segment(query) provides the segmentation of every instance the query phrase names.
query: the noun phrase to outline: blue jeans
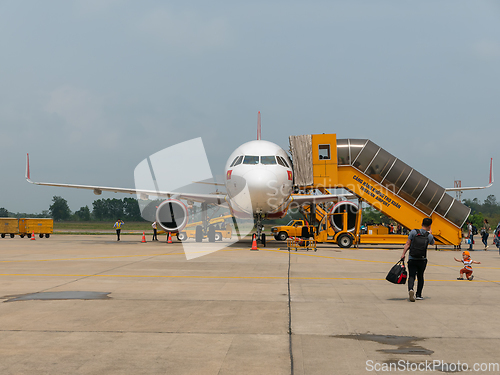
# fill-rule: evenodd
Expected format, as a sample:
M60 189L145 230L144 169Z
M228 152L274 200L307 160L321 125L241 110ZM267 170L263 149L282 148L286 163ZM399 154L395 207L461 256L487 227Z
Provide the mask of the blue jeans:
M473 234L471 234L469 238L470 239L470 243L469 250L473 250L473 245L474 241L473 238Z
M487 246L487 242L489 235L489 233L484 233L482 236L482 241L485 247Z

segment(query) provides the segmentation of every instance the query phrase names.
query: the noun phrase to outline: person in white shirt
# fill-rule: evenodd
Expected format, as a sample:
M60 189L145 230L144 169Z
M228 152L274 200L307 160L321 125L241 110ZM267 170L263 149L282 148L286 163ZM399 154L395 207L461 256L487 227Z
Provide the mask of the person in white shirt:
M152 241L158 241L157 234L157 223L156 221L152 223L153 232L153 236Z

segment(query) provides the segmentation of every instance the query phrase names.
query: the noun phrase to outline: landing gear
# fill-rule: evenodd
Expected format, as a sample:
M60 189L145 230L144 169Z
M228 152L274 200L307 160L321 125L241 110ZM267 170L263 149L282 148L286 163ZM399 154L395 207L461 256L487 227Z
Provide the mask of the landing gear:
M262 219L263 221L262 215L261 213L257 213L256 216L256 222L257 236L256 234L257 241L261 243L264 248L266 245L266 237L264 233L262 233L262 229L264 228L262 224Z
M208 231L207 235L209 242L215 242L215 227L212 225L208 227Z
M198 225L196 228L196 232L195 237L196 242L202 242L203 238L203 231L202 226Z

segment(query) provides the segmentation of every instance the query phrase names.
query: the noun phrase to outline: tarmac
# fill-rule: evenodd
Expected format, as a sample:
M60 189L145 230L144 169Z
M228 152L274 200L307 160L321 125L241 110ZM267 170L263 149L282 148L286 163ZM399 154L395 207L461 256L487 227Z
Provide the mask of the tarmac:
M287 251L283 243L271 241L258 251L250 251L250 242L243 241L211 254L187 261L181 243L168 244L164 241L141 243L141 235L125 235L119 243L110 235L54 235L49 239L0 239L0 374L313 374L416 373L415 369L446 373L466 363L471 374L498 374L500 338L500 256L496 247L472 253L472 258L483 264L474 266L475 280L456 281L461 267L452 257L460 258L462 252L429 250L423 301L408 302L407 286L391 284L385 280L386 274L401 255L401 247L341 249L333 245L320 246L317 252Z

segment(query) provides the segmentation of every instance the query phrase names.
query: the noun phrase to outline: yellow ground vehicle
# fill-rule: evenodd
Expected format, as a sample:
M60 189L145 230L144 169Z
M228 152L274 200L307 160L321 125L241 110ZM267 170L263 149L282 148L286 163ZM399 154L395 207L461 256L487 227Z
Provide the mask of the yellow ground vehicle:
M359 213L355 215L355 219L354 228L349 226L349 222L350 216L346 209L342 212L330 213L325 216L319 225L319 230L317 236L315 236L315 241L322 243L336 243L341 248L348 248L359 243L359 238L358 236L361 223L361 216ZM341 228L334 228L334 225L339 227ZM340 226L339 223L343 223Z
M432 218L433 234L438 244L460 246L462 239L461 227L469 215L471 209L448 194L446 190L368 139L337 139L335 134L309 134L289 137L294 167L294 185L297 190L312 194L317 190L324 192L330 189L343 189L375 208L405 228L420 228L423 218ZM361 235L361 243L401 243L405 240L403 236L391 234L387 235L381 233Z
M225 238L232 238L232 226L229 224L227 224L221 228L217 225L215 227L215 241L221 241ZM191 228L186 228L182 231L176 234L179 241L185 241L189 239L196 239L196 227L189 227Z
M25 234L30 239L34 231L34 234L38 234L41 239L45 236L48 239L53 232L53 219L45 218L20 218L19 221L19 233L22 238Z
M212 230L215 231L214 236L215 241L221 241L225 238L232 238L232 227L230 224L226 223L226 219L232 218L231 214L218 217L209 220L209 225L208 229L207 234L203 234L200 230L202 225L201 221L188 224L184 229L176 234L177 239L180 241L185 241L189 239L196 239L196 235L197 231L201 232L201 239L206 239L208 232ZM165 231L159 230L158 234L166 233Z
M302 237L304 232L304 228L309 231L314 230L312 226L311 228L305 220L291 220L287 225L283 226L277 226L271 228L271 233L275 238L277 240L281 241L285 241L289 237Z
M5 238L6 235L10 235L11 238L14 238L15 235L19 233L19 223L17 218L0 218L0 234L1 238Z
M13 239L15 235L19 235L22 239L25 235L30 239L33 233L38 234L40 238L44 237L49 238L53 231L53 219L45 218L0 218L0 234L3 239L8 234Z

